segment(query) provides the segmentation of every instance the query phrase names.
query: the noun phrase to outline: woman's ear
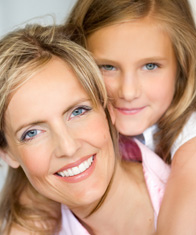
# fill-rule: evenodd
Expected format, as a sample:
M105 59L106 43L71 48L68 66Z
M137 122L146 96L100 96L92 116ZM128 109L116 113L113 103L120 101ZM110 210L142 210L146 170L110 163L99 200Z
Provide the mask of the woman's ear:
M113 126L115 124L115 120L116 120L114 109L113 105L112 105L109 101L108 108L110 115Z
M4 149L0 149L0 158L2 158L10 167L14 168L18 168L20 165L19 163L10 152L5 149L4 151Z

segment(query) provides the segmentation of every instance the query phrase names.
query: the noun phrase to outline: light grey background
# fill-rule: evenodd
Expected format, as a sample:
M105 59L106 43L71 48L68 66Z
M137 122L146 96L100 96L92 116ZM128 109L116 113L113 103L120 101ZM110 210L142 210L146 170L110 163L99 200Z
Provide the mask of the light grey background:
M28 22L32 22L35 21L44 24L52 24L53 20L52 15L54 18L56 23L63 23L65 20L67 14L70 10L76 1L77 0L0 0L0 37L19 26L24 24ZM6 174L7 168L6 164L0 159L0 174L0 190L1 190ZM193 8L193 12L196 20L196 0L189 0Z
M54 16L56 19L56 23L60 23L65 21L64 20L67 14L76 1L77 0L0 0L0 36L4 35L6 33L21 24L25 23L25 21L28 21L36 17L41 17L41 18L45 15L50 14ZM35 19L34 21L41 23L48 24L53 22L52 17L46 16L43 18L45 19Z

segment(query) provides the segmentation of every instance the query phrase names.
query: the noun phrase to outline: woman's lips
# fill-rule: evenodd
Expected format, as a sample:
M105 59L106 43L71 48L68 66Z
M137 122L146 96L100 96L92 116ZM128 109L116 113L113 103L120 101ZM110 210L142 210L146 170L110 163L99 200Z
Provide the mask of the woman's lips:
M139 108L127 108L115 107L115 109L119 112L124 115L133 115L137 114L146 108L146 106Z
M54 174L57 176L64 180L64 181L74 183L81 181L85 179L89 176L90 176L94 169L95 165L95 161L96 157L95 155L90 155L92 156L85 157L75 163L69 164L62 168Z

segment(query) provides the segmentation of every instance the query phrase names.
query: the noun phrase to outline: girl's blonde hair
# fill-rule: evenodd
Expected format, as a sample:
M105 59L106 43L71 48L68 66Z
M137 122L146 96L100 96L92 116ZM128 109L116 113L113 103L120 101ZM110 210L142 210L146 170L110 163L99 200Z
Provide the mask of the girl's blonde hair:
M44 65L50 61L55 56L65 61L71 68L79 81L89 96L94 107L102 106L105 110L108 119L110 130L114 143L116 142L116 133L112 126L106 105L107 101L107 95L104 83L99 70L88 52L77 44L67 39L61 26L56 27L52 26L28 25L23 29L19 29L10 33L0 41L0 147L2 150L8 147L4 133L5 129L5 124L4 115L9 102L9 95L42 69ZM21 167L15 169L9 168L8 176L0 198L0 233L3 234L8 234L13 225L18 225L27 229L31 233L36 232L36 234L54 234L59 227L61 218L60 214L60 205L47 199L39 194L30 184ZM23 195L24 190L28 193L28 197L31 202L29 205L22 204L20 199ZM51 214L56 210L56 215Z
M196 34L194 21L188 0L104 0L78 0L66 22L65 26L69 33L70 38L76 42L86 47L87 46L86 39L94 32L106 26L108 26L124 20L134 20L141 19L146 17L150 18L161 28L168 34L171 40L175 54L178 66L178 71L176 81L175 93L171 105L159 121L158 124L160 131L154 136L157 144L156 151L166 162L170 162L171 158L170 153L171 147L191 114L196 108Z

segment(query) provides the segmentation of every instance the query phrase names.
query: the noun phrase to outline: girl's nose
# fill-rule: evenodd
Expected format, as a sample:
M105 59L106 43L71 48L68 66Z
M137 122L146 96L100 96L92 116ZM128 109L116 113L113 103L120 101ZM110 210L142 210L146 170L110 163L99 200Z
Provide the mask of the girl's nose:
M131 101L138 98L141 94L141 86L138 76L137 78L137 74L127 73L126 74L122 74L120 87L119 88L119 98L124 99L127 101Z

